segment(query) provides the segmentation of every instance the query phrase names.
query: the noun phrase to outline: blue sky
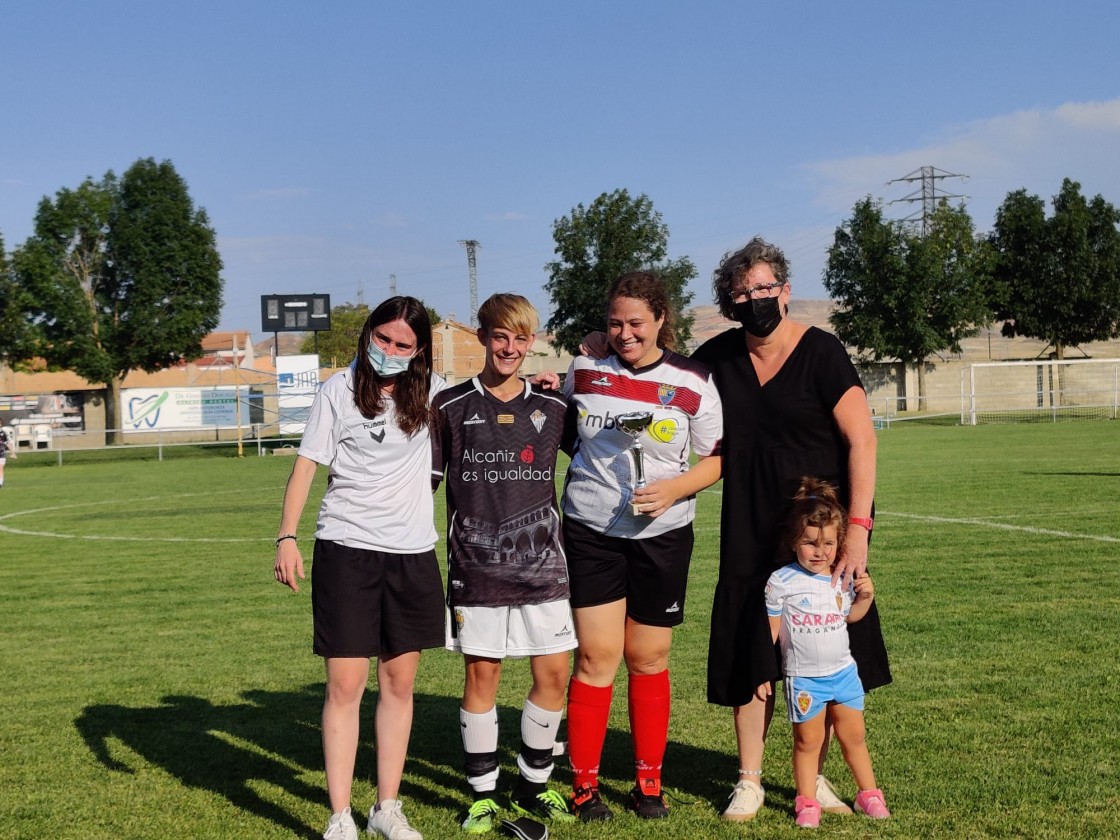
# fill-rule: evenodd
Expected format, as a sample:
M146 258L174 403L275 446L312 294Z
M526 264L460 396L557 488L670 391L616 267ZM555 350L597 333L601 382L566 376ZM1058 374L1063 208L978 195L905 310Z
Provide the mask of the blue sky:
M944 192L964 195L978 229L987 230L1006 193L1022 187L1049 200L1066 175L1120 205L1120 4L1113 2L751 2L747 0L504 2L289 2L285 0L74 2L7 0L0 10L0 232L9 251L29 236L39 199L147 156L172 161L217 231L226 282L221 328L259 331L261 294L325 291L337 303L385 298L394 273L398 292L417 295L446 316L469 320L468 270L462 239L478 239L479 300L496 291L520 291L548 315L545 263L553 258L552 222L607 190L648 195L670 229L670 256L691 258L698 268L695 303L710 303L710 275L722 254L758 233L784 247L792 262L794 295L824 299L820 275L835 230L862 196L901 200L919 185L886 183L925 165L970 177L938 182ZM919 209L901 202L887 207L899 219Z

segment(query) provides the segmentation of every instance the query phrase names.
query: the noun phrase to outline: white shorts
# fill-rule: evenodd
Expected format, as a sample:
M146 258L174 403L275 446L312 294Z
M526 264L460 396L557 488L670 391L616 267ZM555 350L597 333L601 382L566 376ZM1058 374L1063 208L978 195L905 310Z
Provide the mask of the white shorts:
M475 606L455 607L451 610L445 629L447 649L458 653L496 659L543 655L573 650L577 645L571 610L567 598L543 604L493 607Z

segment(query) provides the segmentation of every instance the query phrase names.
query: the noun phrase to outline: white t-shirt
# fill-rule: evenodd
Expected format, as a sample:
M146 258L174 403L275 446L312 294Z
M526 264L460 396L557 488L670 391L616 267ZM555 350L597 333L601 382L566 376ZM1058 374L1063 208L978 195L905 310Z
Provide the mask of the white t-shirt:
M850 652L847 622L854 598L854 587L851 582L843 588L833 584L830 575L815 575L795 562L772 572L765 589L766 606L769 617L781 616L779 642L783 657L783 672L788 676L823 677L839 672L854 662Z
M385 413L371 420L363 417L353 401L353 367L332 375L321 387L312 405L298 454L329 467L329 483L318 515L316 537L351 547L406 554L430 551L437 541L431 483L431 441L426 426L409 438L398 428L393 400L387 399ZM432 374L429 399L447 386L442 377Z
M662 534L688 524L695 516L695 497L683 498L657 518L633 514L630 507L635 469L630 449L634 440L614 424L616 415L637 411L651 411L654 421L639 438L643 448L643 463L646 482L677 476L689 470L690 449L701 456L719 454L723 433L723 417L720 397L708 369L700 363L667 350L658 362L634 371L614 355L604 359L575 357L564 382L564 393L576 414L576 441L563 496L563 513L596 531L612 536L644 538Z

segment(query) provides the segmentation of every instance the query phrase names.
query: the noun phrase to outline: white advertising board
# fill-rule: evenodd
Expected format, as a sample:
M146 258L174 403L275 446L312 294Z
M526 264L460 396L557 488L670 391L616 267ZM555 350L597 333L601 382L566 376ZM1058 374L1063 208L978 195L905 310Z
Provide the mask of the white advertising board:
M280 434L303 434L310 407L318 390L319 382L319 354L276 356L279 423Z
M229 428L237 426L238 404L236 388L230 386L206 388L165 388L161 389L141 388L126 389L121 391L121 414L123 431L129 433L204 428ZM246 408L242 407L242 424L247 416Z

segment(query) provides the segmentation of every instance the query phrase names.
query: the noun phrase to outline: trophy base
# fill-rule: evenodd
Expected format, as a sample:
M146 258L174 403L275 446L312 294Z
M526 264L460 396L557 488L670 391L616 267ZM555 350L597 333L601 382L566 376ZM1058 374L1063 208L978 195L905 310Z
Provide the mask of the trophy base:
M644 505L636 502L631 502L630 505L632 512L632 514L636 516L645 515Z

